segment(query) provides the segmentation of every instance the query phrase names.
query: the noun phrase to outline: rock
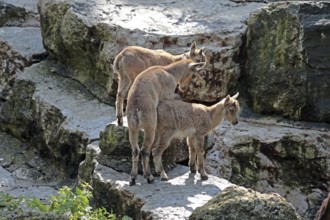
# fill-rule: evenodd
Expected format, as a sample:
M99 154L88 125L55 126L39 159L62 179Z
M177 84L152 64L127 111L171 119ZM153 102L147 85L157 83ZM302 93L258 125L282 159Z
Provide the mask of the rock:
M107 125L105 129L100 133L100 144L101 153L98 157L98 161L102 164L110 167L118 171L130 173L131 169L131 157L132 159L131 146L129 140L128 130L125 117L125 122L124 126L117 126L116 122ZM175 167L176 163L183 162L189 159L188 147L185 139L181 140L173 139L168 149L167 148L163 155L164 166L168 170ZM139 137L139 144L141 148L143 139L143 131L141 131ZM142 168L140 170L142 173Z
M206 170L214 175L227 179L233 183L265 193L272 192L277 192L295 206L299 214L303 217L309 219L314 216L319 205L315 202L311 202L309 198L313 192L322 190L324 194L329 186L330 172L330 149L326 146L330 146L330 138L329 134L330 127L325 124L315 124L313 127L312 124L302 123L290 124L286 121L279 122L271 118L241 118L239 124L235 126L231 126L226 122L224 123L215 130L214 145L207 153L205 161ZM322 193L313 196L315 201L315 196L322 197Z
M190 220L205 219L221 220L225 218L234 220L243 219L259 220L264 219L284 220L289 219L301 219L292 205L279 195L275 193L268 194L264 194L248 189L236 186L232 186L223 190L221 193L210 200L204 205L196 209L189 218Z
M77 176L78 164L83 160L85 153L85 148L91 141L99 138L99 133L107 124L115 119L114 108L101 103L82 86L77 82L71 79L65 78L54 72L59 71L63 71L63 69L57 69L58 65L51 61L45 61L27 68L17 78L13 90L13 94L7 102L3 105L0 115L0 128L11 133L22 140L27 140L44 155L48 156L56 160L63 172L73 177Z
M189 173L189 168L179 165L174 169L168 172L170 179L168 182L161 181L158 177L153 184L148 184L146 180L142 176L138 175L137 181L137 185L133 186L129 186L129 174L118 172L108 167L98 164L95 169L92 181L93 193L96 204L114 212L119 215L127 215L134 219L186 219L194 209L201 206L224 189L232 184L225 180L215 177L211 175L207 181L201 181L199 175L193 175Z
M44 159L34 152L28 146L28 144L24 143L5 133L0 131L0 140L1 138L0 147L0 192L4 192L9 194L12 196L17 197L21 195L31 198L35 197L42 200L48 199L52 195L56 194L55 186L61 181L58 170Z
M0 17L0 27L5 26L39 26L39 16L37 10L37 0L2 0L0 3L0 8L1 12Z
M218 100L232 91L236 92L237 80L240 75L240 47L243 43L242 37L247 27L245 23L250 12L260 7L264 3L237 4L228 0L220 1L203 0L199 1L164 1L155 7L154 3L142 0L128 3L120 0L113 1L101 0L94 0L86 2L62 0L43 0L38 2L43 39L46 50L53 56L72 69L68 74L79 81L105 102L114 104L114 100L105 95L107 86L113 96L116 92L116 81L111 68L115 55L128 45L136 45L154 49L162 49L175 54L188 51L191 43L195 40L199 48L204 46L210 59L210 65L202 75L203 80L196 78L192 86L185 96L186 100L193 100L211 102Z
M328 19L330 10L330 3L325 1L323 2L308 2L298 1L289 3L285 2L274 3L253 12L248 21L247 41L245 51L246 60L244 73L241 79L241 86L245 88L249 100L249 104L253 111L264 114L278 114L292 119L299 120L325 122L330 123L330 101L329 97L330 91L330 66L328 61L330 56L330 43L329 39L330 33L330 20Z
M32 63L38 62L46 56L46 52L43 47L40 29L39 27L2 27L0 30L0 58L1 56L0 65L0 99L7 100L9 95L12 94L12 87L17 73L22 72L25 67L32 65Z

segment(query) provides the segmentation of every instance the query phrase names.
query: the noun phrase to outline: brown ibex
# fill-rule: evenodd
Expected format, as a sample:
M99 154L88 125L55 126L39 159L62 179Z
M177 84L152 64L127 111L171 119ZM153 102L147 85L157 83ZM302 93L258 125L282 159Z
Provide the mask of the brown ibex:
M183 89L184 87L188 86L194 74L197 73L205 67L205 62L196 63L189 59L178 61L166 66L154 66L147 69L137 76L128 94L127 105L127 120L129 132L129 138L132 149L132 169L130 179L130 185L134 185L137 174L138 168L139 155L141 154L143 173L150 184L153 180L153 176L150 172L149 160L150 152L154 140L157 123L157 106L160 100L170 100L175 98L175 89L179 83L179 89ZM144 129L144 140L142 148L140 149L138 143L138 135L139 129Z
M123 103L132 84L135 78L143 71L152 66L164 66L183 59L191 59L196 62L201 62L205 61L205 57L202 49L196 49L196 42L193 42L189 52L177 55L173 55L169 53L162 50L152 50L141 47L135 46L130 46L126 48L117 55L114 61L113 68L114 73L118 74L118 88L116 100L116 110L117 122L119 126L123 125Z
M177 100L169 100L160 102L157 109L157 125L155 141L152 147L152 153L156 170L156 173L160 175L162 180L168 180L168 177L164 170L162 163L162 155L169 145L172 138L187 138L187 144L189 147L189 165L191 173L196 173L196 157L197 159L197 168L202 180L208 179L204 166L204 140L205 136L220 124L225 119L235 125L238 123L238 113L240 109L238 101L236 100L239 94L238 93L232 97L228 96L216 104L209 107L201 104L188 103Z

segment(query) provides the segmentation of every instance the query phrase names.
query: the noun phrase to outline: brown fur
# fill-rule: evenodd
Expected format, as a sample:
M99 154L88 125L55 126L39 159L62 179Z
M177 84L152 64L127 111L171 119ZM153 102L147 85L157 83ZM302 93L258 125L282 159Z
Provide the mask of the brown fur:
M322 204L319 209L316 215L316 216L315 220L329 220L330 218L330 193L329 193L326 199L323 200Z
M162 50L152 50L136 46L130 46L126 48L117 55L114 61L113 70L118 76L118 88L116 106L116 113L118 121L118 126L123 124L122 116L123 118L123 103L132 84L135 78L143 71L152 66L164 66L183 59L191 59L197 62L205 61L205 58L202 49L197 49L194 41L189 52L182 54L177 55L173 55L169 53Z
M197 160L197 170L201 175L201 179L204 180L209 179L204 168L204 140L205 136L220 124L225 119L235 125L238 123L238 113L240 109L239 103L236 99L239 93L232 97L228 96L216 104L210 107L200 104L188 103L176 100L166 101L160 102L157 109L158 114L156 135L152 151L156 168L156 172L160 175L162 180L167 180L168 178L163 168L162 161L162 155L169 145L172 138L187 138L187 143L189 147L189 165L191 173L196 173L196 158Z
M150 172L149 161L150 150L154 140L157 121L157 106L160 100L167 100L174 99L175 90L178 83L180 89L190 83L192 75L204 68L205 64L204 62L198 63L194 63L191 59L182 60L166 66L157 66L151 67L141 73L135 80L129 92L127 102L127 119L129 131L129 138L132 149L132 169L130 181L131 185L135 184L135 180L137 173L137 168L140 151L138 144L138 133L139 129L144 129L144 142L141 151L141 157L144 175L148 180L149 183L153 181L153 177Z

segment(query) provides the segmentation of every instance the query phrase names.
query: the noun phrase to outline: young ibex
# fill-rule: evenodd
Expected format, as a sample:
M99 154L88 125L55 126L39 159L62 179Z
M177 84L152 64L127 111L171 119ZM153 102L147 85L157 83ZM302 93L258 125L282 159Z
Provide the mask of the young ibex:
M134 46L130 46L126 48L117 55L114 61L113 67L113 71L118 74L118 88L116 100L116 112L117 120L118 125L123 126L123 103L132 84L135 78L143 71L152 66L164 66L183 59L191 59L196 62L205 62L205 57L202 49L197 49L194 41L191 46L190 51L186 53L177 55L173 55L169 53L162 50L152 50L140 47Z
M157 106L160 100L170 100L175 98L175 89L179 83L179 89L183 89L184 87L189 85L193 75L205 67L205 62L196 63L189 59L178 61L166 66L155 66L147 69L137 76L128 94L127 105L127 118L129 133L129 139L132 149L132 169L130 179L130 185L134 185L138 169L138 163L140 152L144 175L150 184L153 180L153 177L150 172L149 159L151 147L154 141L155 134L157 123ZM139 129L144 129L144 141L141 150L138 145L138 135Z
M188 103L177 100L169 100L160 102L157 109L158 118L157 119L157 125L155 141L152 147L152 153L156 170L156 173L160 175L162 180L168 180L168 177L163 168L162 161L162 155L170 143L172 138L187 138L187 144L189 147L189 165L191 173L196 173L196 157L197 159L197 168L202 180L209 179L204 168L204 140L205 136L220 124L225 119L235 125L238 123L238 113L240 109L238 101L236 100L239 94L238 93L232 97L228 96L216 104L209 107L201 104Z

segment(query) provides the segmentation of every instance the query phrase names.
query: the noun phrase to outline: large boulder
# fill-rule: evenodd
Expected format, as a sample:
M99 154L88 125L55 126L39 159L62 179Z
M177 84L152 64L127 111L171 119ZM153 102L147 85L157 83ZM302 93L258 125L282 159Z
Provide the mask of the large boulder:
M330 138L329 133L330 127L325 125L301 123L289 123L285 121L279 122L274 118L253 118L242 118L238 125L231 127L227 122L215 130L214 145L207 153L205 161L207 170L214 175L227 179L233 183L265 193L272 192L277 192L293 204L299 214L303 217L309 219L314 217L322 199L327 193L327 188L330 184L329 180L330 178Z
M114 104L113 99L106 94L106 86L112 95L116 93L116 79L113 75L111 65L117 53L129 45L136 45L154 49L164 49L174 54L187 52L192 42L196 41L198 46L206 49L210 64L206 71L202 74L203 80L197 77L186 96L186 100L196 100L210 102L218 100L228 94L229 91L236 92L237 79L240 75L240 47L242 43L242 37L246 30L246 21L250 12L264 4L260 3L238 4L228 0L220 1L203 0L199 1L175 1L169 0L163 1L156 6L153 2L141 0L128 3L121 0L112 1L102 0L93 0L86 2L70 0L39 0L38 4L44 45L47 51L71 69L68 75L79 81L105 102Z
M208 219L217 220L227 219L236 220L244 219L257 220L269 219L276 220L297 220L301 219L292 205L279 195L274 193L268 194L264 194L248 189L236 186L231 186L222 191L221 193L213 198L204 205L196 209L189 218L191 220L197 220L201 219L208 220Z
M100 102L81 85L77 82L71 79L63 77L56 73L65 70L61 65L51 61L44 61L25 69L22 73L18 74L13 88L13 92L8 101L3 104L0 114L0 128L5 131L9 132L24 141L29 141L33 147L39 150L42 154L54 159L65 174L75 177L78 171L78 165L84 158L86 146L92 141L98 139L100 131L104 129L107 124L115 119L115 114L113 108Z
M330 122L330 66L329 62L330 56L330 42L329 38L330 34L330 2L322 1L306 2L288 2L274 3L253 12L248 21L248 28L245 52L246 60L244 73L241 79L241 84L247 91L250 106L256 112L264 114L278 114L292 119L299 120Z

